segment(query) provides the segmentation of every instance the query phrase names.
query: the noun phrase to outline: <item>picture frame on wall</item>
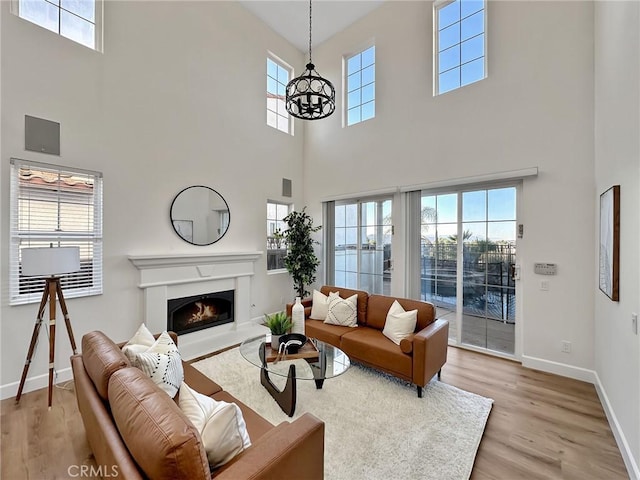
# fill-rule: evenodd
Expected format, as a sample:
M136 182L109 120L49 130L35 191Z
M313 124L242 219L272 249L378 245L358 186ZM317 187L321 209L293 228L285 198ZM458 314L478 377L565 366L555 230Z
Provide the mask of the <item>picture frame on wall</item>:
M613 301L619 301L619 279L620 247L620 185L615 185L610 188L600 195L600 222L599 245L599 289Z

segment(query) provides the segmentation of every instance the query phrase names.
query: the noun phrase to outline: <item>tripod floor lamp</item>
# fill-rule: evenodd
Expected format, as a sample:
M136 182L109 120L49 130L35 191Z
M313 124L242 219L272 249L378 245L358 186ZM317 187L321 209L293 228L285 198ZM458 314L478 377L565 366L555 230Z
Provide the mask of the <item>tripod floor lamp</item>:
M36 347L41 325L45 322L44 315L47 302L49 303L49 368L48 391L48 405L51 409L54 371L55 351L56 299L58 299L63 313L66 326L73 353L77 354L77 350L69 317L60 282L60 275L80 270L79 247L46 247L44 248L25 248L21 250L22 260L22 274L28 276L47 276L45 286L39 308L25 364L16 397L16 402L19 402L28 372Z

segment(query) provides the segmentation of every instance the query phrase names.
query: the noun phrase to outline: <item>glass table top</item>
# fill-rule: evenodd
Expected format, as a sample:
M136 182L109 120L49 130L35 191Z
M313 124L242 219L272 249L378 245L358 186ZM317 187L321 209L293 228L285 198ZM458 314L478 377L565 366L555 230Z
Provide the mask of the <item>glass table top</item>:
M288 377L290 364L295 364L295 378L302 380L319 380L336 377L345 372L350 366L350 361L348 356L338 348L313 338L307 340L312 344L304 350L310 351L308 358L299 358L294 354L289 354L272 361L263 362L263 358L271 359L278 353L271 349L271 335L270 333L250 338L242 342L240 346L240 353L248 361L258 367L263 368L271 374ZM312 352L317 349L317 355Z

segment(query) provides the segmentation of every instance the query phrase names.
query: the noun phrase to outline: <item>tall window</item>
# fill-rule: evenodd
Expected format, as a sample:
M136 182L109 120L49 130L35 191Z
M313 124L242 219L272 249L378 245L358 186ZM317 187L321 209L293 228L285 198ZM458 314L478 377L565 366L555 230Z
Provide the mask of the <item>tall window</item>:
M102 0L12 0L12 10L22 18L69 39L93 49L101 51L101 40Z
M375 117L375 46L372 46L363 51L346 59L347 89L347 99L346 103L347 113L347 125L352 125Z
M435 94L441 94L461 87L485 78L486 77L485 58L485 0L445 0L434 3L435 54L434 58Z
M287 216L290 210L291 205L273 202L267 202L267 270L277 270L285 268L284 261L286 254L286 245L281 235L287 228L287 226L283 219Z
M21 270L21 252L23 248L36 247L62 247L75 246L80 248L80 271L65 275L61 280L66 298L102 294L102 173L21 160L12 158L10 194L10 305L40 301L44 287L44 277L24 276Z
M358 200L329 203L326 208L326 214L330 216L327 223L334 232L327 232L327 251L329 256L327 274L328 280L331 284L352 289L362 289L370 293L390 294L391 268L392 212L392 199L386 197L364 200Z
M290 117L286 109L286 85L288 84L291 74L290 68L272 58L267 58L267 124L286 133L292 133Z

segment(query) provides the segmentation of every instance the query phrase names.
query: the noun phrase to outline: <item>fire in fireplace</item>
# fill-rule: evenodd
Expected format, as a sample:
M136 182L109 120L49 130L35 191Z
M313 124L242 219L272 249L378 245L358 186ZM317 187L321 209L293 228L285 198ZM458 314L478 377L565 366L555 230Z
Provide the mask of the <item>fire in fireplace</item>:
M168 300L168 307L167 330L173 331L180 335L228 323L234 322L234 289L225 291Z

